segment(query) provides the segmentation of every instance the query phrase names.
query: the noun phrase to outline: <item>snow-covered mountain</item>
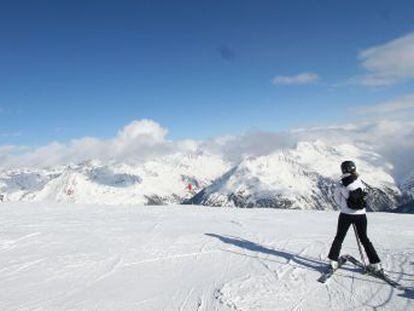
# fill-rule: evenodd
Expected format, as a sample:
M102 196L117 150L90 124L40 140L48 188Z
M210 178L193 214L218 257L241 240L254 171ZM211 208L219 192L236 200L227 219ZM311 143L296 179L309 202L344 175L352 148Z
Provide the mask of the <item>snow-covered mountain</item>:
M414 171L413 170L408 176L401 184L401 189L405 195L414 200Z
M295 148L278 150L271 154L264 156L246 158L239 163L230 163L219 156L204 152L180 153L153 159L142 163L104 163L93 160L74 165L44 169L7 170L0 173L0 191L4 201L63 201L94 204L129 204L152 205L186 203L215 206L256 207L290 208L295 209L335 209L332 195L335 184L339 177L339 165L343 160L350 159L355 161L362 178L370 190L370 209L375 210L392 210L395 206L408 203L414 199L412 195L413 183L404 183L403 195L390 173L392 166L384 161L378 154L349 145L330 146L320 141L298 143Z
M266 156L251 158L244 160L195 196L187 203L215 206L260 207L294 208L299 209L331 209L335 207L332 196L335 183L338 178L338 165L345 159L354 159L357 163L364 181L368 186L370 193L370 209L375 210L389 210L396 206L401 193L392 177L386 171L384 167L375 166L380 156L370 151L364 151L350 145L342 145L335 147L328 146L322 142L318 141L313 143L307 142L301 142L293 149L281 150Z
M13 170L4 172L0 175L0 188L5 201L64 201L95 204L163 204L180 203L183 199L190 198L195 192L208 185L215 179L224 173L230 167L228 163L216 156L202 152L176 154L137 164L104 164L98 161L89 161L74 165L56 168L52 170L47 169L28 171ZM187 188L190 183L192 189Z
M402 192L402 199L403 203L400 205L396 211L397 212L414 214L414 171L409 174L408 175L402 183L401 182L400 188Z

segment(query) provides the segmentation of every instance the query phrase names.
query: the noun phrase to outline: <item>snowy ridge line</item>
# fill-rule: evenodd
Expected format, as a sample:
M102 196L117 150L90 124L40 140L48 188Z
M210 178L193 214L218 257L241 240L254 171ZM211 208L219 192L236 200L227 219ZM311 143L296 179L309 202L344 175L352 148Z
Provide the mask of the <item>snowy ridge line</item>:
M409 180L399 185L390 174L390 164L384 161L382 166L378 166L380 156L369 150L363 150L351 145L330 146L320 141L299 142L295 148L278 150L265 156L249 157L238 163L230 163L219 156L204 152L180 153L141 163L104 163L92 160L73 165L44 169L22 169L8 170L0 172L0 197L4 201L67 202L83 204L128 205L153 205L186 204L251 208L256 207L296 209L334 210L338 208L331 197L339 174L339 164L345 159L352 158L356 162L360 173L369 190L369 209L373 211L391 211L414 212L413 183Z
M8 170L0 172L0 193L4 201L46 201L69 202L84 204L96 204L115 205L124 204L147 205L176 204L192 196L195 192L209 184L229 168L229 164L217 156L201 152L186 154L177 154L141 163L130 164L122 163L104 163L93 160L61 167L46 169L20 169Z

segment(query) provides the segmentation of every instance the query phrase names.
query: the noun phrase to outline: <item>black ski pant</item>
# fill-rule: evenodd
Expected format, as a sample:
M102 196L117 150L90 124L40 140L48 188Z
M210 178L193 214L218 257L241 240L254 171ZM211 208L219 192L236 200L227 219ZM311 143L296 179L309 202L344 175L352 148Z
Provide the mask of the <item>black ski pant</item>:
M351 215L340 213L338 221L337 232L331 247L328 257L329 259L337 261L339 256L343 241L349 228L351 224L355 224L356 230L360 240L365 250L368 257L370 263L376 263L381 262L377 254L375 249L370 241L367 236L367 218L365 214L359 215Z

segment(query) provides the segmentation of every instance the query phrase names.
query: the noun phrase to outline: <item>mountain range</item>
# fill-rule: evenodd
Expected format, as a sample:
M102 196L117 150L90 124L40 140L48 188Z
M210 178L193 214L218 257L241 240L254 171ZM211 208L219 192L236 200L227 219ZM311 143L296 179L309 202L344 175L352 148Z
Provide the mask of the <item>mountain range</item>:
M4 201L52 201L94 204L131 204L148 205L171 204L193 204L214 206L283 208L328 210L337 208L332 199L333 190L340 176L339 166L342 161L350 159L355 161L362 179L369 189L369 209L375 211L395 211L405 206L404 212L411 212L414 199L414 174L402 181L396 181L392 175L392 164L387 162L378 154L368 148L362 148L347 144L333 146L320 141L300 141L294 148L279 149L268 155L253 157L248 157L237 163L233 163L221 156L201 151L186 153L178 153L139 163L104 163L94 160L51 168L33 168L3 169L0 173L0 192Z

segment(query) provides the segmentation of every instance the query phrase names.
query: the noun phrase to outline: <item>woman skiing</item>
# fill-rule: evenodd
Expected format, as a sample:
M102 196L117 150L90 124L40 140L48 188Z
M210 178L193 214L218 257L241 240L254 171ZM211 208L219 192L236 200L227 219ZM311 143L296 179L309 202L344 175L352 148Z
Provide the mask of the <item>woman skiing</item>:
M354 162L350 161L346 161L341 164L342 175L341 179L338 183L334 193L334 200L340 206L340 211L337 228L337 232L332 244L328 257L331 261L332 270L338 268L338 260L342 244L348 230L352 223L355 227L359 238L366 252L370 263L368 269L375 271L380 271L382 270L379 258L375 249L367 236L367 225L365 191L365 186L358 176Z

